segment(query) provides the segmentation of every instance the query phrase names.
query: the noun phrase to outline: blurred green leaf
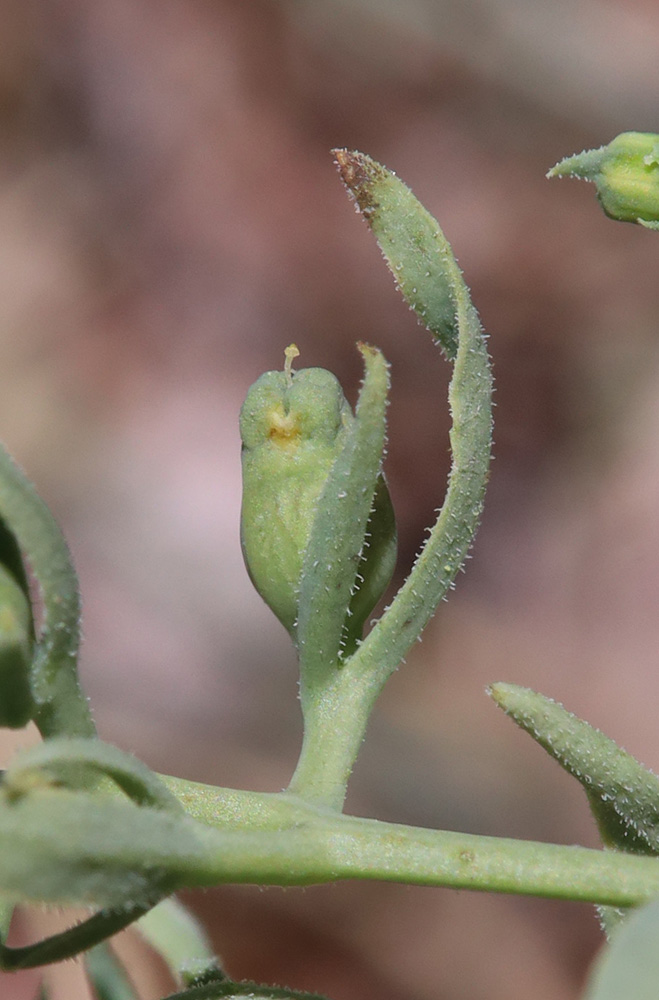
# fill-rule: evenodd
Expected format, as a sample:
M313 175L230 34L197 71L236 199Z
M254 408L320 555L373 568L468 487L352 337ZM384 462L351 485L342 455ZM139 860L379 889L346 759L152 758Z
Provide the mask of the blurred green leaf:
M109 945L101 943L88 951L84 957L85 970L95 995L95 1000L137 1000L137 995L127 975L123 966Z
M178 799L148 767L132 755L97 739L80 739L54 738L20 753L13 758L4 775L3 782L4 792L10 800L29 793L32 788L47 785L57 785L77 789L86 789L100 776L108 777L135 803L142 806L182 812L183 808Z
M638 910L634 911L616 933L611 942L604 947L595 964L583 1000L656 1000L659 995L659 899Z
M136 928L153 949L160 954L178 981L190 985L197 982L224 980L224 976L203 927L182 903L175 897L171 897L158 904L136 923Z
M182 814L139 807L124 799L109 798L61 789L34 789L28 795L0 802L0 892L17 902L85 903L111 907L152 903L189 881L194 884L204 880L196 870L206 871L209 863L209 843L218 835Z

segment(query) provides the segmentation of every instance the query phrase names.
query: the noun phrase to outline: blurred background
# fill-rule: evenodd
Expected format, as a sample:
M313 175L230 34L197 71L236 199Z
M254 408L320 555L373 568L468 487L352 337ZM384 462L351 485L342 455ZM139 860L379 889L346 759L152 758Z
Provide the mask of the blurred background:
M489 681L517 681L558 699L654 767L659 766L659 615L659 240L654 233L605 219L590 186L543 177L562 156L607 142L622 130L659 131L659 6L649 0L268 0L3 0L0 17L0 434L63 524L80 574L84 603L82 675L102 735L161 771L224 785L278 791L290 780L301 738L294 655L285 632L250 587L239 548L240 461L237 414L248 386L265 370L282 367L284 346L297 342L301 365L330 367L354 400L361 372L355 340L377 343L394 366L387 475L399 519L401 581L442 498L448 469L447 366L397 295L374 242L341 189L329 150L339 145L364 150L397 171L439 220L455 250L490 338L497 382L496 445L486 512L467 573L382 696L350 787L349 810L405 823L593 846L598 842L580 789L491 703L483 690ZM226 887L190 895L231 975L321 992L344 1000L574 1000L601 939L591 906L378 884L345 884L297 890ZM139 980L143 1000L159 998L171 987L159 966L143 956ZM0 978L7 1000L35 997L37 973ZM86 990L72 964L53 973L62 997L83 1000Z

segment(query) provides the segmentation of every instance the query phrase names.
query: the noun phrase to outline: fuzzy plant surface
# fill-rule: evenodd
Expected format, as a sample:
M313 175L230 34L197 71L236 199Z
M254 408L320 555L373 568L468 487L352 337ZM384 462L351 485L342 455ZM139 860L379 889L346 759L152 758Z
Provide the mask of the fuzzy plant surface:
M133 986L108 939L132 923L171 968L179 989L168 1000L215 1000L236 997L276 1000L304 996L290 989L235 982L222 968L203 930L174 894L181 889L231 883L300 886L343 879L367 879L588 901L596 905L612 942L596 968L586 1000L641 1000L659 995L659 903L659 779L602 734L540 694L503 683L490 686L492 699L583 785L601 835L604 850L430 830L345 815L346 787L378 694L420 635L460 570L479 526L490 462L492 381L485 337L457 262L439 225L396 175L363 153L335 150L336 163L343 183L375 237L400 291L453 368L449 391L452 464L443 505L407 578L377 620L366 624L388 587L396 558L396 524L383 470L389 376L387 361L376 347L359 343L365 374L354 413L334 375L319 368L293 370L297 347L288 346L283 371L264 373L249 390L240 416L244 486L241 539L248 572L258 591L290 634L298 656L304 732L299 760L287 789L277 794L222 788L154 773L135 757L99 739L77 676L80 597L66 543L48 510L11 457L0 451L0 725L16 728L35 722L43 742L9 760L0 785L0 968L8 972L53 963L81 953L96 1000L137 1000ZM551 173L591 178L608 215L654 228L659 220L658 137L628 132L604 148L564 160ZM6 944L14 907L46 904L89 906L89 918L54 936L17 949ZM40 590L40 613L33 608L29 577Z

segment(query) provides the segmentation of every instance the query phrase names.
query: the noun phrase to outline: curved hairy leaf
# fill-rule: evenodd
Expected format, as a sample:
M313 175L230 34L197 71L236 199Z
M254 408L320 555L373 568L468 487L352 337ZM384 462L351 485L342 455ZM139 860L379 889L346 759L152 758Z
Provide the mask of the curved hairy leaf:
M437 223L406 186L393 173L364 154L337 149L336 156L342 178L374 234L403 296L455 365L448 395L453 421L451 433L452 464L446 496L438 518L407 579L380 620L374 626L350 662L353 673L375 664L372 683L378 689L393 670L398 666L435 611L465 559L479 523L490 461L491 431L491 375L483 331L448 241Z
M10 947L0 944L0 969L12 971L40 966L69 959L92 947L125 928L144 914L151 904L140 906L125 906L117 910L103 910L84 921L60 933L23 947Z
M37 643L32 670L33 697L37 705L35 720L43 736L95 736L95 729L87 702L79 686L77 671L77 658L80 635L80 604L77 579L66 543L52 515L31 484L4 449L0 448L0 518L15 539L24 558L29 564L41 590L43 602L43 624Z
M3 778L3 790L10 800L26 795L36 785L59 785L75 789L86 789L99 777L109 777L137 805L181 812L183 808L178 799L150 769L135 757L111 745L95 739L78 739L56 738L45 742L22 752L14 757Z

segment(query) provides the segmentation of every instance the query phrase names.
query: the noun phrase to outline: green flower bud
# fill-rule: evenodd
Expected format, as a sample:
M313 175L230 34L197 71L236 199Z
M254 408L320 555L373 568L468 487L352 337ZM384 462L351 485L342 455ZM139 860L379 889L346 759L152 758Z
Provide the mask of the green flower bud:
M254 586L294 639L297 619L299 584L318 501L333 463L340 454L354 417L337 378L326 369L312 368L291 372L291 359L299 352L291 345L284 372L266 372L250 388L240 413L240 430L242 441L243 496L241 516L241 540L245 563ZM350 633L354 637L390 582L396 558L396 535L393 511L385 481L379 477L366 537L368 543L359 562L357 584L350 603Z
M651 133L626 132L618 136L609 144L594 150L589 150L562 160L548 172L548 177L571 176L595 182L598 198L606 215L614 219L636 223L655 229L659 228L659 135Z

